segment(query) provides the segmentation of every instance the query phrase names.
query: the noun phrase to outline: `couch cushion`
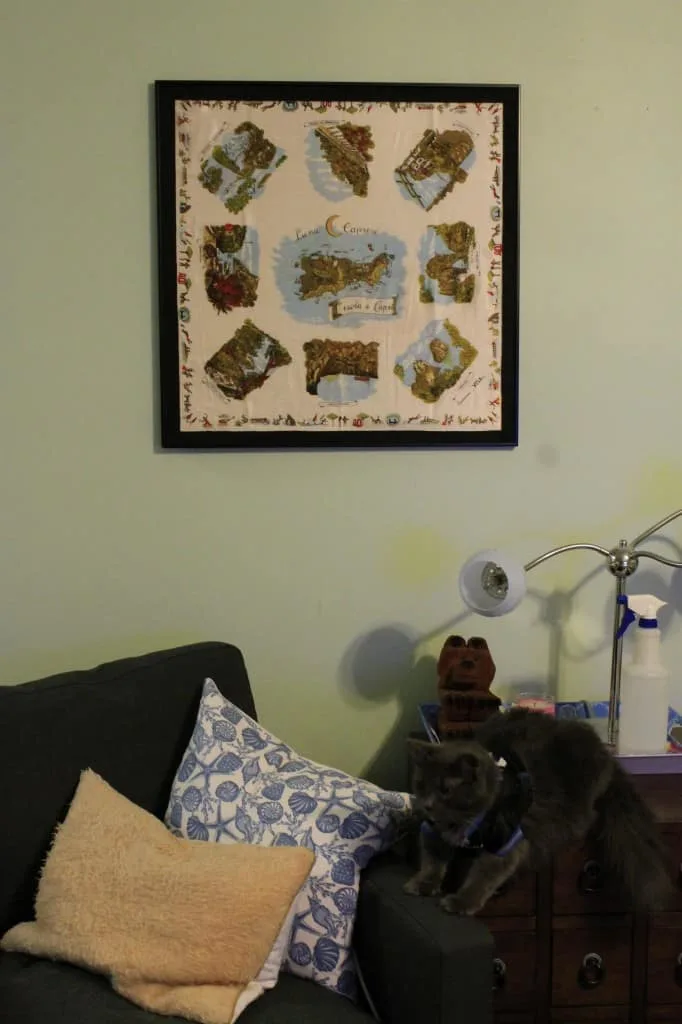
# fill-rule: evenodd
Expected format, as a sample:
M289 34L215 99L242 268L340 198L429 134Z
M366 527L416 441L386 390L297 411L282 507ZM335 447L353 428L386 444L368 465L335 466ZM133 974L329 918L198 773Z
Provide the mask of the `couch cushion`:
M17 954L0 954L0 1004L3 1024L187 1024L178 1017L161 1017L139 1008L114 992L107 979L78 968ZM240 1019L240 1024L371 1024L373 1018L349 1002L312 983L282 974L276 987L246 1009Z
M73 796L82 769L90 767L107 779L114 788L158 817L163 817L173 776L192 731L204 679L210 674L223 693L251 715L256 714L242 655L234 646L218 643L204 643L110 663L93 670L75 672L17 686L0 686L0 777L8 781L3 792L3 822L0 831L0 935L21 920L30 919L38 871L57 820L61 820Z
M241 1018L239 1024L372 1024L374 1018L355 1004L308 980L300 979L288 974L281 974L276 988L267 993L257 1002L248 1007Z

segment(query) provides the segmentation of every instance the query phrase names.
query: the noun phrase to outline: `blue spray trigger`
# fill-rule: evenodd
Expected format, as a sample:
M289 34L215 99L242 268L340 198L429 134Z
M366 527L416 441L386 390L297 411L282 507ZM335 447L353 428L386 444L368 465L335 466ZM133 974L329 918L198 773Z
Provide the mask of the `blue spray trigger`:
M627 595L620 595L616 598L618 603L625 606L625 610L618 630L616 636L617 639L621 638L629 627L636 619L636 613L629 608Z

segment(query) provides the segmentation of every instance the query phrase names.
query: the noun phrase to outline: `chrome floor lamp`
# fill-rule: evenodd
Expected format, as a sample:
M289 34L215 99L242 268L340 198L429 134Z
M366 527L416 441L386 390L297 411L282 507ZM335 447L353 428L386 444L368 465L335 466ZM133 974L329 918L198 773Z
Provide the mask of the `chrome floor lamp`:
M607 567L615 579L615 592L608 725L608 743L613 746L617 743L622 660L622 638L620 630L627 580L637 569L640 559L647 558L674 568L682 568L682 562L665 557L655 552L643 549L640 545L672 521L682 516L682 509L678 509L656 523L629 542L622 538L615 547L608 549L595 543L571 543L550 550L524 565L519 563L502 551L486 550L470 558L460 572L459 583L461 596L469 608L479 614L490 616L502 615L513 610L526 594L525 574L552 558L569 551L588 550L596 552L606 560Z

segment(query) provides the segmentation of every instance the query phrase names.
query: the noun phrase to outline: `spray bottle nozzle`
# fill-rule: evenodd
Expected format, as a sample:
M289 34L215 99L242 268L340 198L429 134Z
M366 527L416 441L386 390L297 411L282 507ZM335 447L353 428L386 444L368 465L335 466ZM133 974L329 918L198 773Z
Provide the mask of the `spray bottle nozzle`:
M617 634L617 638L621 637L638 616L640 617L640 627L654 629L658 626L657 617L658 609L667 603L652 595L634 595L630 598L626 595L619 595L616 601L626 607Z

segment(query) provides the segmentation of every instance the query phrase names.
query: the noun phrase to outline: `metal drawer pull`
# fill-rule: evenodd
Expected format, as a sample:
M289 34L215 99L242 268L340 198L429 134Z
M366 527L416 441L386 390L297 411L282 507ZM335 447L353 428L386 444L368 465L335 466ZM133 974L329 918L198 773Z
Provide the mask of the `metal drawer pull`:
M506 978L507 968L505 962L499 958L493 958L493 991L498 991L504 988L506 983Z
M598 954L594 953L587 953L583 959L582 964L578 972L578 981L581 987L585 989L591 989L596 987L603 982L605 975L605 970L602 957Z
M675 982L678 987L682 988L682 952L677 956L674 974Z
M604 887L604 873L602 865L597 860L589 860L584 863L579 876L579 888L582 893L586 895L592 895L601 893Z

